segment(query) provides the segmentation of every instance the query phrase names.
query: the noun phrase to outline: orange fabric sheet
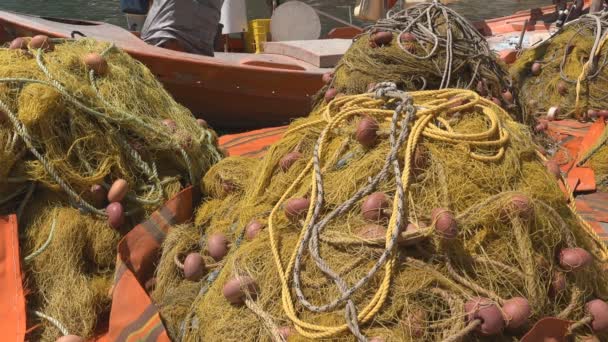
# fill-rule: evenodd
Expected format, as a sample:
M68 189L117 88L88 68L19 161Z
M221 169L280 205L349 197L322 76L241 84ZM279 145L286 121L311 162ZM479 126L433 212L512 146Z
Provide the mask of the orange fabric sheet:
M26 326L25 302L20 263L17 217L14 214L9 216L0 216L0 321L0 335L3 341L24 341Z
M219 138L219 142L220 146L228 151L231 156L243 156L255 158L262 157L270 146L282 138L288 126L281 126L279 127L275 127L256 130L239 134L225 135Z

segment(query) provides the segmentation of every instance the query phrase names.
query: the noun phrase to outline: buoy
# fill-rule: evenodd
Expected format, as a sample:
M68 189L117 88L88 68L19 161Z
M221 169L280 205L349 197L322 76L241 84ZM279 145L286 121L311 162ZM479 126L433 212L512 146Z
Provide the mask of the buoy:
M493 102L498 106L502 107L502 103L500 99L496 97L491 97L492 102Z
M283 172L287 172L290 168L297 160L301 159L303 155L299 152L291 152L287 154L278 162L280 167Z
M546 131L548 128L548 123L545 121L541 121L535 126L534 130L539 133L542 132Z
M187 255L187 256L183 264L184 266L183 273L184 271L184 277L188 280L196 282L200 280L203 276L205 272L206 268L204 260L202 256L198 253L191 253Z
M574 248L565 248L560 251L559 256L559 263L562 268L566 271L576 271L587 266L593 262L593 258L589 252L582 248L576 247Z
M392 32L384 31L378 31L380 32L373 33L371 36L370 45L373 47L381 47L387 45L388 45L392 42L393 36Z
M98 184L93 184L95 185L92 185L89 191L93 204L96 208L102 208L105 206L107 198L107 192L104 187Z
M565 96L568 92L568 88L566 83L562 80L560 80L557 85L557 90L560 95Z
M108 193L107 198L109 202L120 202L124 199L127 194L129 190L128 182L126 180L122 179L117 179L112 185Z
M379 126L376 120L371 117L366 116L358 123L356 133L356 140L363 146L367 148L373 147L376 144L378 136L377 131L379 130Z
M13 39L9 46L9 49L18 50L26 50L27 48L27 40L21 37L20 37Z
M253 298L257 297L258 290L257 285L254 279L248 276L237 276L232 278L224 285L223 290L223 295L231 304L235 305L239 305L244 303L247 296L251 296Z
M477 83L476 90L479 95L484 97L488 95L487 87L486 83L482 80L479 80Z
M561 170L559 166L556 161L552 160L549 160L545 162L545 166L548 172L553 175L557 178L561 178Z
M101 76L105 75L108 70L108 63L104 57L97 53L90 53L85 56L83 60L85 65L90 69L94 71L96 75Z
M385 194L381 192L373 193L366 197L361 207L362 216L368 221L377 222L383 219L387 218L386 210L389 208L389 202Z
M556 106L552 106L554 107L550 107L547 112L547 120L549 121L553 121L556 119L557 119L560 114L560 108ZM548 128L548 125L547 126Z
M331 101L335 98L337 94L337 90L334 88L329 88L326 92L324 97L326 102L330 102Z
M284 208L285 214L289 220L295 221L300 218L306 214L309 208L310 204L310 200L306 198L293 198L285 202Z
M507 89L506 89L502 91L501 95L503 99L505 102L510 104L513 103L513 94Z
M501 210L501 219L506 220L516 215L522 219L529 219L533 212L532 206L530 200L527 196L518 194L511 197L510 199Z
M287 326L283 326L278 329L279 334L282 338L286 340L293 334L293 330L291 327Z
M501 311L498 306L489 299L485 298L475 297L465 303L464 308L468 321L470 322L474 320L480 320L481 324L477 327L476 331L482 335L487 336L495 335L501 332L505 328L505 323Z
M230 180L221 180L221 185L224 192L224 193L229 194L234 192L237 188L235 184Z
M30 40L29 47L33 49L41 49L46 52L49 52L54 50L54 44L51 42L49 37L45 35L38 35L36 36L35 36Z
M369 339L369 342L385 342L385 339L379 336L376 336Z
M554 272L552 276L552 279L550 285L549 292L549 296L554 298L566 290L566 278L563 272Z
M197 124L201 127L204 128L208 128L208 123L203 119L200 118L196 119Z
M253 241L262 230L263 226L259 221L254 219L246 226L245 231L245 236L248 241Z
M541 63L537 62L534 62L531 67L531 71L533 75L537 76L540 75L541 71L542 71L542 67Z
M419 223L420 226L415 225L417 224L412 223L408 223L402 233L398 241L399 245L404 246L412 246L417 244L424 240L426 238L423 236L416 237L414 238L405 239L404 240L403 235L407 235L418 231L422 228L426 228L426 225L423 223Z
M526 298L520 297L515 297L505 301L502 306L502 311L504 319L506 323L506 328L511 329L515 329L519 328L523 326L527 323L529 318L531 314L531 308L529 302Z
M228 245L228 241L225 235L221 233L216 233L209 236L207 243L207 250L209 254L214 260L219 261L223 259L228 253L229 248Z
M119 229L125 222L125 214L123 206L120 202L114 202L109 204L106 208L106 213L108 216L108 223L111 227L115 229Z
M376 240L385 238L386 234L386 228L382 226L374 224L369 224L362 227L357 231L356 235L360 238L366 240Z
M332 71L330 72L325 73L322 75L322 79L323 83L328 84L330 84L332 81L334 77L334 72Z
M407 43L415 42L416 40L416 35L410 32L404 32L400 34L399 38L402 43L404 43L409 42Z
M593 109L589 109L587 112L587 117L590 118L597 118L599 113L597 110Z
M591 322L591 327L594 332L603 332L608 331L608 304L604 301L599 299L595 299L588 302L585 306L586 311L590 314L593 320Z
M431 217L432 221L435 225L435 229L438 235L446 239L453 239L457 237L458 233L458 229L457 222L452 212L447 209L441 208L436 208L432 210Z
M162 124L166 127L167 127L170 132L175 132L177 128L177 125L174 120L166 118L168 119L162 119Z

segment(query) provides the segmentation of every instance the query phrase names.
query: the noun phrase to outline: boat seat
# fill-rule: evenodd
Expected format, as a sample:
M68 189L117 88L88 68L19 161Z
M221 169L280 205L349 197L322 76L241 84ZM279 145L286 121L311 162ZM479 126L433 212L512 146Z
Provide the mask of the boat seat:
M273 54L286 56L298 59L320 68L329 68L334 67L350 47L352 43L352 39L323 39L319 40L308 40L286 41L264 42L264 54Z

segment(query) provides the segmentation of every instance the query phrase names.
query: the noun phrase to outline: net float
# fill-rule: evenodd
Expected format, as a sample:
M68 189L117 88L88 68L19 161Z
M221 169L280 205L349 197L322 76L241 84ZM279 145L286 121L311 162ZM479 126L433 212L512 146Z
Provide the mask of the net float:
M545 166L548 172L553 175L557 178L561 178L561 170L559 166L556 161L552 160L549 160L545 162Z
M598 117L608 118L608 110L602 109L604 110L599 110L597 114Z
M389 208L389 202L386 195L381 192L378 192L368 195L362 204L361 208L362 216L368 221L377 222L388 217L386 210Z
M372 82L367 85L367 92L373 92L377 84Z
M221 185L224 192L225 193L227 194L235 192L237 188L235 184L232 181L228 180L221 180Z
M502 107L502 103L500 99L496 97L491 97L491 101L495 103L498 106Z
M106 213L108 216L107 221L110 226L115 229L119 229L125 222L125 214L123 206L120 202L114 202L109 204L106 208Z
M246 226L245 231L245 236L248 241L253 241L262 230L263 229L263 225L259 221L254 219Z
M568 89L567 85L564 81L560 80L557 85L557 90L560 95L564 96L568 93Z
M453 239L457 237L458 233L458 229L457 222L452 212L447 209L443 208L434 208L431 214L432 221L434 224L437 234L446 239Z
M522 219L529 219L533 213L533 209L530 200L528 196L518 194L511 197L507 203L506 202L503 208L502 207L500 218L507 221L510 217L516 216Z
M322 76L322 80L324 84L330 84L332 81L334 77L334 72L332 71L330 72L324 73Z
M526 325L531 314L531 308L529 302L526 298L520 297L514 297L503 302L502 308L503 317L506 323L506 329L516 329Z
M162 122L162 124L168 128L171 132L173 132L177 129L177 125L174 120L170 119L163 119Z
M386 234L386 228L382 226L374 224L369 224L362 227L358 230L356 235L362 239L367 240L377 240L385 238Z
M502 91L501 95L503 99L505 102L510 104L513 103L513 95L511 91L507 89L506 89Z
M541 71L542 71L542 67L541 63L537 62L534 62L531 67L531 71L533 75L537 76L540 75Z
M486 336L490 336L498 334L502 332L505 326L505 321L503 318L500 308L493 302L490 299L478 297L474 297L465 303L464 308L469 323L475 320L480 320L481 324L477 327L476 331L480 334Z
M408 238L404 238L407 236L413 234L417 232L422 228L426 228L426 224L421 222L417 225L413 223L408 223L405 229L401 232L400 237L398 241L400 246L412 246L417 244L426 238L423 236L412 236Z
M377 336L375 337L371 337L373 338L369 339L369 342L385 342L385 339L381 337Z
M549 291L549 296L551 297L555 297L557 296L566 290L566 278L564 273L560 272L554 272L551 281Z
M285 202L284 209L286 217L293 221L303 217L307 213L310 206L310 200L307 198L292 198Z
M599 115L599 111L598 111L594 109L589 109L587 112L587 117L590 118L597 118Z
M21 37L18 37L11 41L10 46L9 44L9 49L18 50L27 50L27 40Z
M204 128L208 128L208 122L207 124L206 120L199 118L200 119L196 119L196 123L201 127Z
M206 270L205 262L201 254L197 253L189 253L186 257L183 263L184 267L183 270L185 279L196 282L200 280L203 276Z
M117 179L112 185L109 190L108 193L107 198L109 202L120 202L124 199L127 194L129 190L128 182L126 180L122 179Z
M536 100L532 99L528 100L527 103L528 107L536 107L538 103L537 102Z
M367 148L373 147L376 144L378 136L377 131L379 130L379 126L376 120L371 117L366 116L358 123L356 132L355 136L357 141L363 146Z
M404 43L408 42L408 43L417 41L416 40L416 35L410 32L404 32L400 34L399 38L402 43Z
M106 74L108 70L108 63L104 57L97 53L88 53L83 59L84 63L89 69L93 70L96 75L102 76Z
M372 34L370 43L372 47L381 47L387 45L388 45L392 42L393 38L393 34L392 32L384 31L380 31L373 34Z
M291 327L287 326L283 326L278 329L278 332L281 337L286 340L293 334L293 330Z
M336 97L337 93L337 89L333 88L329 88L325 93L325 95L324 97L326 102L330 102L331 101Z
M301 159L303 156L300 152L291 152L287 154L279 161L279 165L282 171L284 172L288 171L293 164L297 161Z
M93 204L96 208L101 208L106 205L105 204L107 199L107 193L106 189L102 186L98 184L93 184L95 185L92 185L89 191Z
M219 261L223 259L228 253L229 247L229 243L227 238L224 234L220 233L216 233L209 236L207 242L207 249L208 253L214 260Z
M84 342L85 340L85 339L79 336L75 335L66 335L61 337L60 337L55 341L58 342Z
M594 332L603 332L608 331L608 303L600 299L590 300L585 306L585 309L592 318L591 327Z
M406 319L409 330L410 337L420 338L424 336L425 330L425 323L427 320L427 316L425 311L421 309L416 309L409 313Z
M235 305L239 305L244 303L247 296L254 298L258 294L258 289L257 284L254 279L248 276L236 276L227 281L223 287L222 291L224 296L231 304Z
M562 268L567 272L574 271L578 270L587 266L593 262L593 258L589 252L584 249L579 247L573 248L565 248L560 251L559 256L559 263Z
M477 93L481 96L487 96L488 94L487 87L486 83L482 80L479 80L477 83L476 89Z
M543 132L547 130L548 128L548 123L545 121L540 121L534 128L534 130L537 132Z
M45 35L36 35L30 40L29 47L33 49L41 49L46 52L49 52L54 50L54 45L51 41L49 37Z
M561 112L559 107L555 106L551 107L550 107L547 112L547 120L549 121L553 121L556 119L557 119Z

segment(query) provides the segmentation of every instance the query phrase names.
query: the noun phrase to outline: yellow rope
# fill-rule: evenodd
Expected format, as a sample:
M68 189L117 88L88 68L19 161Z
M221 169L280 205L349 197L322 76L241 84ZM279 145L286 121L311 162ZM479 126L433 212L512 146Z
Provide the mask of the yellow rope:
M507 113L492 102L482 98L472 91L446 89L437 91L422 91L410 93L416 103L419 103L416 120L412 127L406 146L405 165L402 177L405 194L409 194L411 167L412 159L416 148L423 138L454 144L463 144L471 150L477 147L493 147L497 149L496 154L490 155L469 152L470 158L488 162L499 160L504 154L504 149L509 139L509 134L500 126L500 121L508 117ZM299 246L295 247L285 268L281 258L276 237L275 217L282 205L307 176L311 177L311 195L310 206L304 224L308 225L311 219L316 198L317 183L312 169L313 163L312 157L307 165L283 194L270 213L268 225L272 253L281 283L283 308L286 314L294 324L296 329L302 336L312 339L328 338L347 330L347 325L330 326L318 325L301 320L297 314L289 284ZM340 124L349 118L358 115L369 115L390 118L394 111L380 108L386 101L374 99L368 94L338 97L330 102L320 119L289 130L286 134L291 134L302 129L322 124L326 125L319 138L319 160L323 160L322 154L330 132ZM456 133L440 115L448 115L459 111L472 109L474 107L480 108L488 118L490 127L484 132L469 134ZM363 324L371 320L379 311L388 296L397 255L393 254L386 263L384 277L374 296L364 309L360 311L357 318ZM396 225L398 198L396 194L393 200L393 208L386 235L386 243L388 243L395 230L399 229ZM470 101L460 106L453 107L461 98ZM303 229L298 240L303 241L305 232ZM435 119L446 128L441 128L434 123Z
M603 38L600 42L594 56L590 56L589 60L584 64L580 74L577 80L576 89L576 99L575 104L574 111L577 117L581 117L580 108L580 93L582 85L583 80L587 79L587 75L595 57L599 56L602 48L605 43L608 39L608 34L604 34Z

